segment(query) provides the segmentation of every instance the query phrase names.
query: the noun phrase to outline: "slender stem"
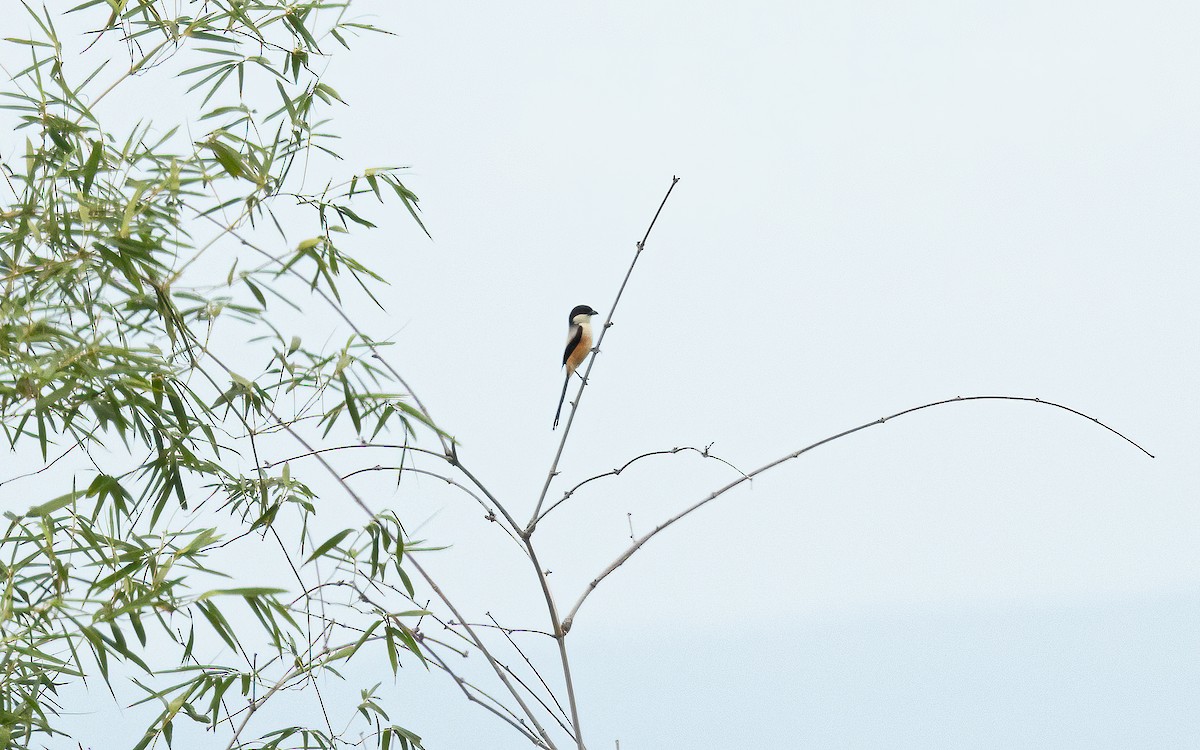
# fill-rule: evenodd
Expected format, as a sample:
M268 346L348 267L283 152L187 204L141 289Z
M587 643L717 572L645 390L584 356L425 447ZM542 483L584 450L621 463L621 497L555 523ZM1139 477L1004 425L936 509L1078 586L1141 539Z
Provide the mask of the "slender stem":
M680 178L674 176L641 241L637 243L635 253L615 298L607 313L606 319L593 349L579 389L575 398L571 403L571 409L552 463L530 520L524 532L526 536L531 535L536 527L546 497L551 483L557 474L557 468L566 444L577 409L604 338L612 323L613 316L647 240L663 208Z
M574 739L579 750L585 750L576 697L565 640L567 631L560 618L546 575L539 562L531 538L536 526L552 480L557 474L557 468L566 444L580 400L606 333L611 326L613 316L651 231L679 178L674 176L642 239L636 246L636 251L607 316L582 377L583 381L571 405L571 409L553 460L532 515L526 527L519 532L524 541L546 604L553 634L557 643L574 733Z
M323 453L345 450L362 449L386 449L417 452L427 454L443 460L448 460L446 456L440 452L409 445L401 444L377 443L367 442L325 447L293 455L287 458L264 462L263 467L268 469L283 463L294 461Z
M554 692L547 683L533 663L512 637L511 630L502 627L491 613L487 611L486 615L491 619L494 626L500 631L526 663L534 674L558 709L558 715L553 713L545 703L538 699L546 709L557 720L559 714L565 718L566 713ZM537 698L533 691L528 691ZM568 731L564 725L564 731Z
M459 461L457 449L452 446L450 456L446 459L474 484L492 503L503 516L515 533L521 534L521 530L514 518L484 484L464 465Z
M124 81L134 75L165 47L173 43L179 44L175 39L167 38L156 45L138 61L127 70L123 72L106 88L93 98L89 105L89 109L95 108L97 104L110 94ZM75 121L76 125L80 124L86 115L82 114Z
M906 409L830 436L772 461L727 484L655 527L649 532L636 540L609 565L589 583L564 620L562 625L564 632L569 631L580 607L598 584L622 565L651 539L675 523L737 486L772 468L798 457L818 447L860 431L918 411L948 404L982 400L1004 400L1029 402L1061 409L1089 420L1124 440L1151 458L1153 454L1128 437L1091 416L1067 406L1033 397L998 395L979 395L941 400Z
M525 545L543 593L551 622L553 634L558 647L568 701L575 740L579 750L585 750L582 731L580 724L576 698L565 641L567 631L562 626L554 599L545 572L541 567L530 537L524 537Z
M23 478L35 476L53 468L57 463L83 444L83 440L79 439L62 453L54 459L45 464L42 468L14 476L4 480L0 481L0 487Z

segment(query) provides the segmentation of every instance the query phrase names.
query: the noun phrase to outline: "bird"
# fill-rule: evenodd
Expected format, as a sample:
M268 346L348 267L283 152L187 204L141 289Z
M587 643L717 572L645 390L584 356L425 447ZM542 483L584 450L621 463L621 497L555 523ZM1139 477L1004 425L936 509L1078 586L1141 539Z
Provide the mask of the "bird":
M593 341L590 318L600 313L586 305L580 305L573 308L569 315L569 326L567 343L563 356L563 365L566 369L566 377L554 421L554 429L557 428L568 385L572 376L586 357L592 346Z

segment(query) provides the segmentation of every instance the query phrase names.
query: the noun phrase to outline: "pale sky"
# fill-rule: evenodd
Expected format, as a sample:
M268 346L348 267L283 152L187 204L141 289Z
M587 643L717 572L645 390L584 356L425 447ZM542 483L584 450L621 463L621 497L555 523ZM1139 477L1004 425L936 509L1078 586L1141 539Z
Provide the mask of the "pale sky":
M608 313L634 248L674 174L681 178L640 260L598 359L551 495L646 451L714 443L713 452L746 471L842 430L930 400L979 394L1034 396L1075 407L1140 442L1154 460L1092 423L1058 410L1015 401L956 404L905 417L820 448L729 493L650 542L586 601L569 638L588 748L965 748L1184 748L1200 737L1200 324L1200 170L1200 10L1193 2L651 3L355 3L395 37L364 36L328 73L350 106L334 123L348 168L405 163L434 241L423 238L400 207L348 246L391 281L383 314L364 305L358 318L375 334L395 339L389 355L444 428L460 440L463 460L523 518L530 513L560 435L551 431L568 310L581 303ZM627 545L630 522L639 534L737 476L726 465L682 455L650 460L581 492L540 526L537 539L561 607ZM471 501L428 482L379 477L361 484L445 550L424 563L476 619L489 611L506 625L545 628L544 607L526 565ZM378 675L394 719L424 736L427 748L528 748L516 733L462 699L448 680L413 669Z
M673 174L682 178L633 277L596 367L563 464L565 485L648 450L705 443L744 470L878 416L939 398L982 393L1035 396L1067 403L1131 435L1159 457L1152 460L1080 418L1018 402L956 405L908 417L820 449L719 500L653 541L588 599L571 635L591 748L824 747L1188 747L1200 733L1200 468L1198 306L1200 63L1195 5L1082 3L543 3L381 7L379 21L400 35L342 63L391 71L347 87L355 116L347 142L411 166L435 243L413 238L379 250L399 288L389 316L407 374L485 477L519 505L538 490L557 437L549 431L566 312L577 303L608 311L630 253ZM555 587L567 601L624 547L630 511L638 533L732 478L729 469L689 456L649 463L572 500L542 531ZM476 509L447 504L424 531L456 546L433 564L468 598L490 599L492 611L538 613L521 560L491 572L457 570L480 551L467 532ZM426 736L455 746L520 747L503 732L474 745L456 714Z

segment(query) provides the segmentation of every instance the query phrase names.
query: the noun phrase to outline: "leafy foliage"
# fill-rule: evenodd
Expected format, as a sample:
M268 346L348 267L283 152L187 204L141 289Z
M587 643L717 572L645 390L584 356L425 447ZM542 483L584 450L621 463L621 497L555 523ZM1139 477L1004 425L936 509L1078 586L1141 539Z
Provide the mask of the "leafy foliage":
M319 489L270 456L323 438L398 433L406 445L429 421L369 356L379 344L356 333L335 351L312 350L299 336L305 296L339 310L345 279L368 298L378 277L342 249L350 231L373 228L360 200L398 200L418 223L417 199L393 169L367 169L309 190L305 173L313 163L337 165L325 117L343 100L318 71L332 52L373 27L348 20L348 3L221 0L176 5L139 0L87 0L60 16L25 4L30 37L10 40L28 59L0 96L22 142L2 166L0 232L0 428L15 460L0 480L0 507L5 508L0 570L0 746L27 747L66 737L65 699L100 680L122 701L159 708L134 747L172 745L178 732L210 732L232 747L333 747L354 732L356 744L386 748L419 747L419 737L392 722L367 689L348 724L319 709L297 715L322 717L314 726L284 725L263 706L273 697L304 685L322 706L318 676L340 677L337 667L366 648L386 655L393 672L407 658L424 663L411 622L423 616L401 562L407 546L400 518L386 512L332 535L316 519L325 502ZM242 585L257 572L243 562L273 557L284 575L262 574L272 585ZM129 118L145 100L160 120L176 103L184 112L170 123ZM367 585L375 598L410 602L399 614L367 602ZM84 24L89 33L61 36L55 25ZM310 227L304 240L289 240L282 227Z

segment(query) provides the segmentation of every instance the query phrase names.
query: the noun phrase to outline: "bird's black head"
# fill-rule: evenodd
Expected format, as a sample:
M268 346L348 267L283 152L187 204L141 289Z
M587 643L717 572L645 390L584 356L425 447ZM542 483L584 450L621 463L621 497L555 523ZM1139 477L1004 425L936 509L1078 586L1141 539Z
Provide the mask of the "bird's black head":
M581 315L592 316L600 314L597 311L586 305L580 305L573 308L569 316L569 322L575 322L576 317Z

